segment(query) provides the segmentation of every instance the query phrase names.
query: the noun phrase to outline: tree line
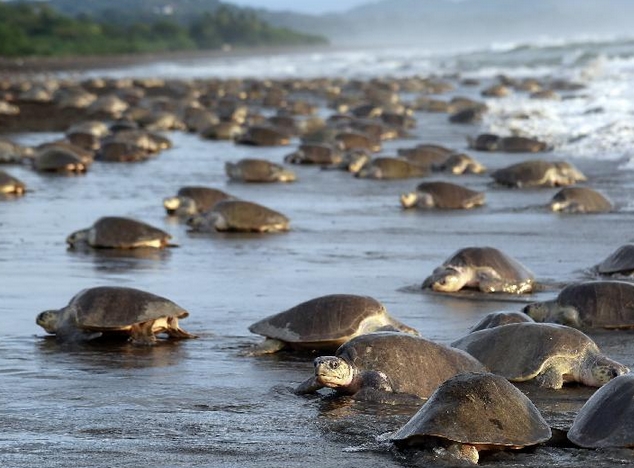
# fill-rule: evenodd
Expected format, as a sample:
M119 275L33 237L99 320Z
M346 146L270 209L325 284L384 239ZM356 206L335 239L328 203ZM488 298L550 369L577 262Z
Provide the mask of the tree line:
M112 22L98 22L86 15L80 15L75 18L62 15L47 4L19 3L0 3L0 57L95 55L160 52L165 51L206 50L218 49L226 46L243 47L318 44L328 43L326 39L320 36L305 34L290 29L274 27L258 18L254 11L221 6L213 12L205 13L183 25L162 16L151 22L134 22L122 25Z

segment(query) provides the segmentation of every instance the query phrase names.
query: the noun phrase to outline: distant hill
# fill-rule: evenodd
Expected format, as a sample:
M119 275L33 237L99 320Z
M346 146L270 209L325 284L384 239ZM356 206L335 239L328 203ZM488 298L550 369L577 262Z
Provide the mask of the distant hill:
M501 41L537 39L541 36L562 37L603 34L624 34L631 35L634 22L634 0L415 0L384 0L371 2L343 13L314 16L262 11L257 11L263 19L277 26L291 27L309 33L325 34L333 43L395 44L416 43L469 45L480 39Z

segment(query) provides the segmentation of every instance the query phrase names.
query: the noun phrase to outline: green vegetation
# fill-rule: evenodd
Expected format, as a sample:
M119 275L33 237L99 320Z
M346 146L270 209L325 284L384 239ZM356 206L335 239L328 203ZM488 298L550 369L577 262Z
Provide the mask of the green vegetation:
M204 13L187 25L182 25L167 19L158 19L152 22L141 22L119 25L112 22L99 23L86 15L80 15L76 18L64 16L45 4L21 3L0 3L0 57L34 56L95 55L147 52L217 49L226 45L244 47L280 45L321 44L327 42L323 37L303 34L289 29L272 27L258 18L255 12L221 6L213 12Z

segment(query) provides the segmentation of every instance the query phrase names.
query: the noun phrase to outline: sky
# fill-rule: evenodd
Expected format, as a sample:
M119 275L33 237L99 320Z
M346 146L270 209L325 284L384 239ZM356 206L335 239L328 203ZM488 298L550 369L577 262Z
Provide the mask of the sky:
M271 10L289 10L302 13L317 14L332 12L341 12L365 3L373 2L375 0L223 0L227 3L231 3L242 6L246 6L256 8L263 8Z

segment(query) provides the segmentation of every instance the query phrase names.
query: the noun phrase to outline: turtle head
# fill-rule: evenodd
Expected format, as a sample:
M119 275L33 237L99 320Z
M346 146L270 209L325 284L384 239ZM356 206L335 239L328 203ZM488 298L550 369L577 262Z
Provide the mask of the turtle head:
M58 323L60 314L59 310L48 310L44 311L37 315L36 320L36 324L42 327L46 332L51 334L55 334L58 328Z
M169 197L164 199L163 204L165 208L168 215L189 216L197 214L197 209L195 201L189 197L179 196L174 197Z
M440 292L455 292L460 290L467 282L464 273L454 268L444 268L444 267L435 270L423 283L422 288L430 288L435 291Z
M87 243L88 241L89 232L87 228L82 230L79 230L72 233L66 238L66 243L72 248L79 244Z
M410 193L405 193L400 196L400 201L403 208L411 208L415 206L416 206L418 199L418 195L414 192L408 192Z
M581 381L586 385L596 387L600 387L607 383L614 378L629 372L629 368L622 364L603 355L599 354L598 356L594 356L586 360L582 365L580 372Z
M338 357L332 356L319 357L314 360L315 374L316 380L322 385L326 387L338 389L347 387L353 382L355 374L353 367L344 360Z

